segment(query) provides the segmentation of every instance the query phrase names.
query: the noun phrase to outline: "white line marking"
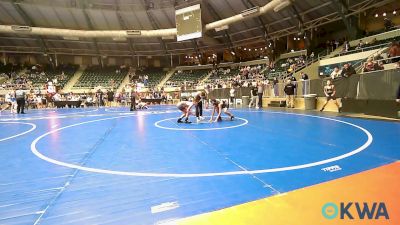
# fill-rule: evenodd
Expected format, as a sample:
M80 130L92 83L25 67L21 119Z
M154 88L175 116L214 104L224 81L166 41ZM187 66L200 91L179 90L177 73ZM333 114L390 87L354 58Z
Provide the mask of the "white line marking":
M8 137L1 139L0 138L0 142L8 140L14 138L18 137L31 132L36 129L36 125L32 123L16 122L0 122L0 124L4 124L2 123L9 124L21 124L30 125L31 127L32 128L28 130L18 134Z
M179 203L177 202L166 202L159 205L153 206L151 208L151 213L153 214L162 212L167 211L174 209L179 208Z
M200 177L223 176L233 175L256 174L278 172L301 169L312 167L329 163L349 157L358 153L366 149L373 141L373 137L369 131L362 127L348 122L326 117L291 113L280 113L282 114L286 114L323 119L342 123L357 128L364 132L367 136L367 141L363 145L352 151L339 156L315 162L292 166L258 170L240 171L219 172L211 173L152 173L140 172L118 171L86 167L69 163L59 161L48 157L39 152L36 146L39 140L50 134L72 127L95 122L127 117L130 116L122 116L106 118L83 122L59 128L48 132L36 138L31 144L31 152L43 160L57 165L90 172L106 174L129 176L152 177L176 177L185 178ZM270 112L275 113L279 114L279 112ZM268 113L267 111L263 111Z
M178 130L183 131L187 130L194 131L204 131L217 130L230 129L240 127L245 125L248 124L248 120L242 118L236 117L234 118L238 120L245 121L242 123L237 125L231 126L222 127L208 128L183 128L165 127L159 124L165 121L176 120L179 118L170 118L158 121L154 123L155 126L162 129L173 130ZM195 125L197 123L191 123Z

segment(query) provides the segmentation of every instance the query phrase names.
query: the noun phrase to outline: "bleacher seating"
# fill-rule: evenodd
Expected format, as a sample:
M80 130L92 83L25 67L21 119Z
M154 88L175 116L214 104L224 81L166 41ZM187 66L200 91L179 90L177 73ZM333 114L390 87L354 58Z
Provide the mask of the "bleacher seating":
M6 74L8 75L13 72L18 72L20 71L22 67L19 65L14 65L10 63L9 63L5 65L4 64L0 64L0 74Z
M49 66L46 66L43 71L44 72L44 76L35 76L31 79L33 87L39 87L45 84L46 84L47 80L51 80L55 78L57 78L57 85L61 86L62 87L70 80L78 69L80 65L74 65L68 64L70 65L60 65L58 66L54 69ZM64 76L60 75L64 72Z
M135 71L137 76L142 76L147 75L148 77L148 82L147 87L153 87L160 83L161 81L165 76L166 72L161 68L147 68L147 69Z
M79 79L77 83L72 87L75 89L92 89L99 86L109 89L112 88L118 88L127 74L128 71L126 69L122 69L120 73L116 73L116 70L120 70L118 66L110 66L101 68L100 66L93 66L86 68L82 75Z
M357 49L357 46L351 46L348 52L342 52L334 56L334 57L352 54L364 51L366 51L378 49L383 47L388 46L394 41L400 41L400 37L395 37L391 38L382 40L378 40L367 43L364 43L363 47L362 45L362 48Z
M173 75L170 78L167 82L171 82L175 83L187 81L194 83L196 83L208 75L209 69L201 69L199 70L189 70L179 71L177 72Z

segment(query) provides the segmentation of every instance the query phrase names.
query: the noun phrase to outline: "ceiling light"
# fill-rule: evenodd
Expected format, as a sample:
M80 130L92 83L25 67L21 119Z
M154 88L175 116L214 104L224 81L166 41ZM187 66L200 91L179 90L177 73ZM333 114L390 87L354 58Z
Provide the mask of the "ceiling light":
M379 15L377 14L375 14L376 19Z
M395 9L393 12L393 15L397 15L395 14L397 13Z
M245 47L244 50L247 50Z
M382 15L385 17L386 17L386 13L385 11Z

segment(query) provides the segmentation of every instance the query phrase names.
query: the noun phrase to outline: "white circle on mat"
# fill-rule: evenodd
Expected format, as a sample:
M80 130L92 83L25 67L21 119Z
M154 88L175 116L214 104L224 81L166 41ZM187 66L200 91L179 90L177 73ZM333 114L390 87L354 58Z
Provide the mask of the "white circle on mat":
M230 129L240 127L245 125L248 124L248 120L242 118L236 117L235 116L235 120L239 120L244 122L241 123L236 125L221 127L196 128L194 127L198 125L194 122L188 125L188 128L184 127L166 127L159 124L165 121L169 121L174 120L173 122L176 123L176 120L179 118L170 118L161 120L154 123L155 126L162 129L184 131L188 131L186 130L193 131L204 131L217 130ZM228 124L230 123L225 123Z
M73 124L50 131L36 138L31 144L31 151L39 158L51 163L61 166L77 169L84 171L105 174L128 176L151 177L169 177L184 178L203 177L222 176L269 173L302 169L321 165L347 158L356 154L366 149L373 141L373 137L369 131L362 127L348 122L332 118L311 115L290 113L279 112L257 111L261 112L279 114L283 114L316 118L333 121L354 127L362 131L367 137L367 141L357 148L347 153L334 157L319 161L303 164L291 166L274 168L255 170L246 170L222 172L204 173L159 173L124 171L120 171L96 168L88 167L60 161L48 157L39 152L36 146L41 139L49 135L58 131L85 124L101 121L115 119L129 116L123 116L106 118L94 120Z
M14 138L18 137L31 132L36 129L36 125L32 123L18 122L2 122L4 121L0 122L0 124L20 124L29 125L32 127L28 130L15 135L12 135L12 136L0 139L0 142L8 140Z

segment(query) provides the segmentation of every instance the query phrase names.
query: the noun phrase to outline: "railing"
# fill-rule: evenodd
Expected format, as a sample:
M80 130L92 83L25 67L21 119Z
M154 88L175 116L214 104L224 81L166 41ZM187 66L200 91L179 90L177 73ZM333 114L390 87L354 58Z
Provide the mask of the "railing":
M387 46L391 43L389 42L385 42L387 43L377 44L379 45L374 45L358 49L350 50L351 51L342 52L338 54L337 54L333 57L344 56L342 55L347 55L355 53L362 52L366 51L380 48L384 46Z

